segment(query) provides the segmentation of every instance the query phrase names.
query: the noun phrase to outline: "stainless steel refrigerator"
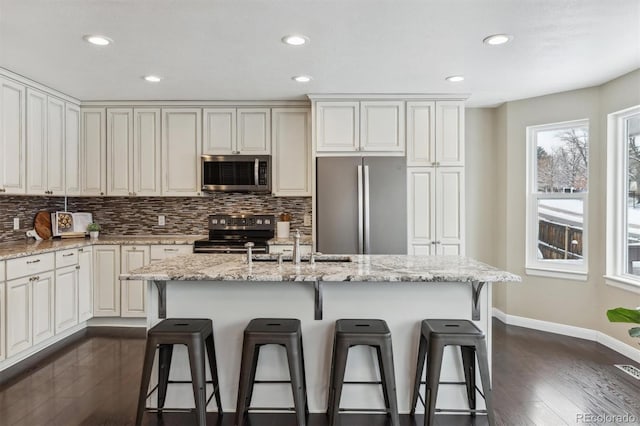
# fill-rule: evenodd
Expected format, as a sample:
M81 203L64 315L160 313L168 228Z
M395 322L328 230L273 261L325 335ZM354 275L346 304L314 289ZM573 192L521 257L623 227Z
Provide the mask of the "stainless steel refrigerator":
M402 157L322 157L317 159L317 189L316 193L317 249L323 253L346 254L407 254L406 160Z

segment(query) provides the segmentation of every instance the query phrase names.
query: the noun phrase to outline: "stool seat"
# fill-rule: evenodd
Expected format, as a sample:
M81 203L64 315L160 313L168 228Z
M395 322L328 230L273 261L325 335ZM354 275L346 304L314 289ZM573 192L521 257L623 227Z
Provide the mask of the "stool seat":
M301 332L301 325L299 320L295 319L269 318L258 318L251 320L245 329L245 333L256 334L265 334L269 335L278 334L295 334Z
M386 322L384 320L370 319L340 319L336 321L335 333L343 335L346 337L357 336L364 334L373 334L383 336L391 336L391 333Z
M212 332L212 321L205 319L165 319L149 330L148 334L157 336L159 337L168 338L172 336L182 337L188 334L200 334Z
M483 338L484 334L476 325L471 322L466 320L444 319L430 319L422 321L421 330L422 334L431 334L435 337L476 337Z

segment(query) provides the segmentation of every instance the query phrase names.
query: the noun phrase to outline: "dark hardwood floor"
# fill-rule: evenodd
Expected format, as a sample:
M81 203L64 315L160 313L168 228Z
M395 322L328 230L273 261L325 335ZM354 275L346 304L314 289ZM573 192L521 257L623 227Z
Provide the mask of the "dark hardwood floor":
M640 382L617 369L613 363L634 363L601 345L587 341L505 325L495 320L493 326L494 345L493 372L494 396L497 422L501 425L569 425L578 423L593 424L640 424ZM95 336L82 339L48 358L35 368L0 386L0 425L62 425L120 426L133 424L144 346L144 339ZM254 426L295 426L293 417L287 414L251 414L250 424ZM154 413L145 415L145 425L193 425L193 415L166 413L160 421ZM342 426L384 426L388 424L384 416L346 415L342 416ZM487 425L485 417L438 415L437 425ZM208 415L209 425L232 426L233 413L218 419L214 412ZM326 426L326 417L321 414L311 414L308 426ZM401 419L403 426L422 425L422 416L411 417L405 414Z

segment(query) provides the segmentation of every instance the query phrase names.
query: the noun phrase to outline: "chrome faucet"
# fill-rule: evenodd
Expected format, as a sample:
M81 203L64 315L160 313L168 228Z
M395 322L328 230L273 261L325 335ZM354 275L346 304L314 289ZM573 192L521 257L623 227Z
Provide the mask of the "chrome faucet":
M252 242L246 242L244 246L247 250L247 264L250 266L252 266L252 248L254 247L254 243Z
M301 235L299 230L296 230L295 234L294 235L294 243L292 260L294 264L299 264L301 260L300 249L300 241Z

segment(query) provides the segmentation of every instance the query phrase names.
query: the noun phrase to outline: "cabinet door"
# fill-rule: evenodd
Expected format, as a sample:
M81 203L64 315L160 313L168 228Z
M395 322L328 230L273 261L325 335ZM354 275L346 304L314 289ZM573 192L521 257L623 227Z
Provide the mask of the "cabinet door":
M396 152L403 153L405 150L405 132L404 101L368 101L360 103L360 145L362 151L377 152Z
M310 111L305 108L283 108L272 110L272 120L273 168L272 179L274 196L311 196L311 152L310 129Z
M26 118L25 86L0 78L0 193L17 194L24 194L26 190Z
M80 195L81 191L81 164L80 141L80 108L76 105L67 103L65 113L65 177L66 195Z
M119 246L93 246L94 256L94 306L93 315L97 317L106 316L120 316L120 283L119 279L120 269L120 250Z
M200 175L201 127L201 110L192 108L162 109L163 118L162 123L162 139L163 195L176 196L189 196L200 195L201 182Z
M451 254L464 255L464 222L463 218L464 214L464 169L461 167L441 167L437 168L436 183L436 200L435 205L436 213L436 231L437 229L436 241L438 248L438 254Z
M81 108L81 191L82 195L87 195L100 196L105 195L106 189L106 113L104 108Z
M413 255L428 256L433 255L436 253L432 252L434 245L432 244L411 244L410 243L409 254Z
M48 191L47 184L47 97L44 93L28 88L27 91L27 150L28 154L27 159L27 193L32 194L43 195Z
M84 247L79 249L78 264L78 318L80 322L85 321L93 317L93 251L91 247Z
M5 297L5 283L0 281L0 318L4 319L0 325L0 362L6 358L6 318L5 314L6 310Z
M408 174L408 233L409 253L424 254L424 246L430 246L435 240L435 207L434 203L435 195L435 168L421 168L419 169L409 169ZM420 253L415 253L414 246L420 245Z
M50 195L65 195L65 105L64 101L48 96L47 101L47 176L46 183Z
M436 146L435 150L436 160L440 166L460 166L464 165L464 103L459 101L438 101L436 104L436 123L435 134Z
M78 324L78 271L79 266L75 265L56 270L55 291L55 332L58 333L63 331Z
M316 110L316 150L319 152L336 152L355 151L359 150L360 131L359 118L359 102L328 102L320 101L315 104Z
M132 168L133 146L133 110L128 108L109 108L107 111L107 195L123 195L127 196L132 195L133 181Z
M40 273L32 283L33 300L32 305L32 311L33 343L34 345L47 339L53 336L55 332L54 321L54 272L47 272L45 273Z
M32 346L33 342L32 325L32 285L33 279L25 277L7 282L7 316L6 349L7 357L10 357Z
M148 108L150 109L134 109L133 179L133 190L134 195L157 196L161 195L161 168L160 109Z
M270 108L239 108L237 111L237 152L235 153L262 155L269 155L271 151Z
M435 127L434 123L435 117L435 102L430 102L407 102L407 132L406 136L407 142L407 166L432 166L435 161Z
M121 317L146 317L146 281L123 280L121 283ZM149 246L122 246L121 250L121 273L127 273L133 270L149 264Z
M236 146L236 108L225 109L221 108L212 108L203 110L203 142L202 153L212 155L226 155L235 154L237 149Z

